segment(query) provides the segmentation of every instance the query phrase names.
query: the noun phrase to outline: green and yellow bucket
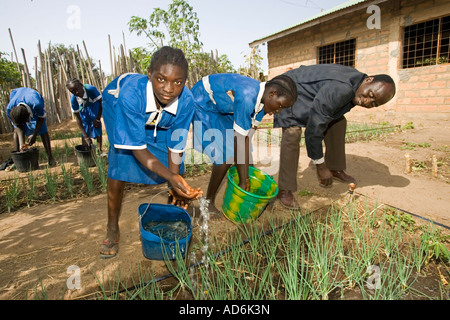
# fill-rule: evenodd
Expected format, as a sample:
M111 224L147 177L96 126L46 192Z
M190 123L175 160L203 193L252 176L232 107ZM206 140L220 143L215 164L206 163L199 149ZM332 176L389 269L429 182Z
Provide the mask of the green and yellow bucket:
M250 191L246 191L239 187L239 176L236 167L232 166L227 172L228 181L223 200L222 209L225 216L231 221L239 223L246 223L258 218L272 199L278 195L278 186L271 176L256 168L249 166Z

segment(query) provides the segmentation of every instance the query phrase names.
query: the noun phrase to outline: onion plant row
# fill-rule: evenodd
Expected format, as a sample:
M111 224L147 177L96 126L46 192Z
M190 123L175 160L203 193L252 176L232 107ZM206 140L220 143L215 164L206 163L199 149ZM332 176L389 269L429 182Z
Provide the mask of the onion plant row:
M231 233L225 242L215 239L214 246L210 245L207 258L192 266L192 258L184 257L178 253L175 261L165 261L171 276L169 285L166 281L159 281L150 275L136 279L130 289L130 284L116 284L108 292L113 291L115 299L182 299L205 300L301 300L345 299L350 295L358 299L381 300L426 298L433 299L448 299L448 288L440 283L441 291L432 297L414 286L418 279L427 275L424 271L432 262L450 275L450 255L445 244L449 237L442 236L442 230L432 224L408 223L406 228L401 222L413 218L380 205L353 200L343 205L333 205L325 212L293 213L291 219L281 223L268 217L269 229L264 229L256 223L241 226L240 231ZM189 254L195 254L195 247L201 248L203 243L197 243ZM436 243L440 244L441 251L436 255ZM100 282L103 293L108 285ZM268 216L274 213L266 212Z

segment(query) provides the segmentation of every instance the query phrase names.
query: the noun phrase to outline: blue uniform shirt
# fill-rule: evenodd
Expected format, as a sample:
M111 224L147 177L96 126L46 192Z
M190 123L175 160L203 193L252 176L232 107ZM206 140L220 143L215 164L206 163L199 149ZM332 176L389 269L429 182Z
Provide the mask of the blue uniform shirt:
M265 82L260 82L254 79L238 74L212 74L204 78L193 86L192 91L196 104L196 109L194 119L194 145L198 151L202 152L208 155L214 164L220 164L225 162L234 155L234 145L233 130L244 136L248 135L252 126L258 126L265 114L261 101L265 88ZM226 93L233 90L234 100Z
M159 111L156 106L152 85L147 76L139 74L129 74L115 79L103 90L104 119L110 145L108 175L112 179L137 183L156 184L166 181L145 168L133 155L132 150L141 150L146 148L168 168L168 150L177 153L182 153L186 147L187 137L194 112L194 103L192 95L188 88L184 88L179 97ZM184 170L183 163L180 167L180 171Z
M36 122L38 118L46 118L46 114L44 104L44 100L41 94L35 90L30 88L25 87L21 87L13 90L10 94L9 100L10 100L6 108L6 112L8 117L15 128L16 126L11 119L10 114L11 110L15 107L20 104L24 104L28 107L32 114L31 120L25 125L25 135L27 136L32 135L36 126ZM43 134L47 132L47 127L45 122L39 131L39 135Z
M83 84L84 92L84 97L78 97L72 94L71 99L71 108L73 113L79 113L84 129L90 138L95 138L102 135L102 127L97 128L93 127L93 122L96 118L100 110L100 103L102 96L97 89L93 86L88 84Z

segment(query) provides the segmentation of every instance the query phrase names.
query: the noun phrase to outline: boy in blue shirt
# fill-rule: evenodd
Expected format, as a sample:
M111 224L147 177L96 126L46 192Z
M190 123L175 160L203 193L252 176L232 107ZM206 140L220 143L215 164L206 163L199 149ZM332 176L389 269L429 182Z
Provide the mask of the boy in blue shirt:
M22 87L12 90L9 98L10 100L6 108L6 112L14 127L14 141L17 152L23 151L34 144L38 135L41 136L42 142L48 156L48 165L53 166L57 164L52 155L51 145L46 122L46 115L43 96L32 88ZM27 142L25 142L25 137L28 137Z
M71 100L71 109L75 116L78 126L81 131L83 144L90 148L92 144L92 139L96 139L99 153L102 154L102 125L101 121L102 113L102 96L98 90L94 86L87 84L83 84L77 79L71 79L66 84L67 89L72 93Z

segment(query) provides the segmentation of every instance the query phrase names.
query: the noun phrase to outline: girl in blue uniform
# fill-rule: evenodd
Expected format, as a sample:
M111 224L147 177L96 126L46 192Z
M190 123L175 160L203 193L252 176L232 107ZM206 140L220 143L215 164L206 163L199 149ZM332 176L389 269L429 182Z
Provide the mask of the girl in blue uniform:
M16 151L23 151L34 144L38 135L40 136L48 157L48 164L52 166L57 164L52 155L51 145L46 123L46 114L44 104L44 99L40 93L33 89L25 87L22 87L12 90L9 98L10 100L6 108L6 112L14 127L14 140ZM25 137L28 137L27 142L25 142Z
M102 125L101 121L102 113L102 96L96 87L88 84L83 84L77 79L71 79L66 84L67 89L72 93L71 100L71 109L75 116L77 123L82 135L82 143L90 148L92 144L92 139L96 139L98 150L102 154Z
M163 47L153 54L148 75L132 74L125 74L113 80L103 91L103 115L110 146L108 157L108 220L106 238L101 249L101 257L105 258L114 257L118 253L119 229L119 219L125 183L159 184L168 181L173 199L172 203L186 207L189 200L199 198L202 194L201 189L192 189L181 176L184 171L183 152L186 145L187 135L194 111L194 102L191 92L184 86L188 72L188 64L181 50L168 47Z
M248 167L250 162L250 143L252 134L265 115L279 113L281 109L290 107L296 100L297 94L295 83L288 76L278 76L267 82L260 82L254 79L238 74L211 74L195 84L191 91L194 96L196 104L194 119L194 145L195 149L208 155L213 163L213 167L206 197L209 202L209 210L214 220L222 217L214 203L217 191L229 167L235 162L239 176L239 186L248 191L249 187Z

